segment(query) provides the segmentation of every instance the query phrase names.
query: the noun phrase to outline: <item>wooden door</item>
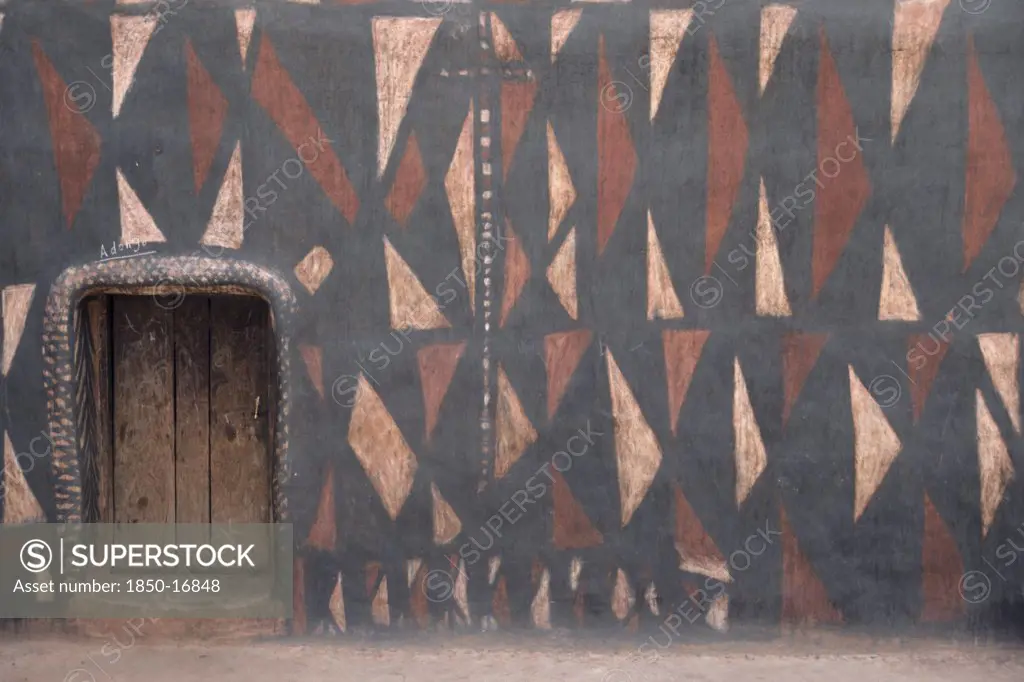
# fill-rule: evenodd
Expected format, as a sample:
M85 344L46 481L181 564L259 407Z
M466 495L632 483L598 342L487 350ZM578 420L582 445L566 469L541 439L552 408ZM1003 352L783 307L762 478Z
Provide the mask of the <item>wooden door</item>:
M270 343L267 305L259 299L245 296L193 296L174 302L149 296L98 297L85 302L92 345L93 399L97 423L98 516L100 521L138 523L271 522Z

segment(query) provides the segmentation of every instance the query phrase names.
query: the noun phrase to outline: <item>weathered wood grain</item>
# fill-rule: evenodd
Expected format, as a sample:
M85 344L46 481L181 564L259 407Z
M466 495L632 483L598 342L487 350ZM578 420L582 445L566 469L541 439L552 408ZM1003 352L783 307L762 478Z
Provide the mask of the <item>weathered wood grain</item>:
M113 307L114 383L113 387L114 443L114 521L119 522L167 523L175 520L174 415L173 396L172 312L155 304L153 297L115 297Z
M175 402L176 522L181 523L210 523L210 321L209 317L210 301L209 297L186 297L174 312Z
M211 521L215 523L232 522L270 522L270 465L267 438L267 375L265 350L267 315L265 305L256 298L212 297L211 302L211 366L210 455Z

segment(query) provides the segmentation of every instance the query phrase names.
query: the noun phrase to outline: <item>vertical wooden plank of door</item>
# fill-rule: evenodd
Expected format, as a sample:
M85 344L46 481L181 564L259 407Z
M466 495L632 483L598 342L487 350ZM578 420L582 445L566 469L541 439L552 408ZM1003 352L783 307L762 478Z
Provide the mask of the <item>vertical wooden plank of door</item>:
M270 463L266 427L267 375L264 350L267 309L261 300L247 297L213 297L211 301L211 406L210 443L211 521L215 523L234 522L270 522Z
M176 523L210 523L210 474L209 405L210 357L209 298L200 296L188 296L174 311L175 403Z
M111 312L111 297L102 295L88 299L85 305L92 352L92 408L95 421L95 449L98 496L98 522L113 522L113 459L111 393L111 336L110 332Z
M172 312L158 305L152 296L115 297L113 305L114 384L114 517L116 522L139 523L169 523L175 521L174 418L173 399Z

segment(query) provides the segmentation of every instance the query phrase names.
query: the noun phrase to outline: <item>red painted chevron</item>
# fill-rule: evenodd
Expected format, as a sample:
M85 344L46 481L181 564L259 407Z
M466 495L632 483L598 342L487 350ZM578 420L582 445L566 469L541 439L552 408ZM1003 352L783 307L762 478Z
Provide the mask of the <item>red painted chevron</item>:
M575 498L565 479L560 473L552 471L553 505L553 545L559 549L581 549L603 544L603 535L593 525L583 508Z
M1009 200L1017 179L998 110L987 87L979 62L973 36L968 37L968 129L963 228L964 272L980 253L995 227L1005 203Z
M710 332L699 330L692 331L664 330L662 334L667 384L670 427L673 435L677 435L677 426L681 408L685 401L691 380Z
M955 620L963 615L965 603L960 590L968 587L969 583L960 584L964 571L963 562L955 540L926 492L924 499L924 520L922 544L921 585L921 597L922 601L920 617L921 622L946 622Z
M501 87L501 131L503 178L507 176L517 148L524 131L535 100L537 85L532 81L513 82L509 81L503 81Z
M748 130L727 68L720 54L716 39L713 34L709 37L708 144L706 237L705 274L709 274L721 242L728 228L734 204L743 178L748 142Z
M33 40L32 45L34 60L42 87L53 147L55 164L61 190L62 209L68 228L72 226L74 218L80 208L100 157L101 140L96 130L85 115L70 108L66 100L67 86L48 58L37 40Z
M800 549L798 541L791 528L784 508L780 504L780 520L783 548L782 623L788 626L811 626L819 624L838 624L842 622L842 617L832 604L824 587L809 561Z
M197 195L205 181L219 144L228 108L228 102L199 59L190 40L186 37L185 52L187 68L187 102L192 150L194 183Z
M335 511L334 482L333 464L327 463L325 467L325 472L316 517L309 533L307 544L311 547L324 551L332 551L336 548L337 534Z
M860 151L849 149L857 139L857 127L823 28L819 31L821 47L817 87L817 171L820 175L815 203L812 264L812 296L816 298L840 259L858 219L871 192L871 185ZM839 158L847 159L852 155L852 159L844 161L833 177L825 177L825 173L840 163ZM829 168L823 168L827 160Z
M322 371L322 348L318 346L299 344L300 354L306 366L308 375L321 399L323 399L325 395Z
M599 98L597 113L598 183L597 209L598 213L597 249L598 255L602 254L615 229L633 183L637 164L637 157L625 114L624 100L619 99L618 87L613 80L606 56L604 39L602 35L599 40L598 88Z
M940 366L949 348L949 343L944 341L938 341L928 334L910 335L908 342L908 372L911 382L911 396L913 408L914 421L916 424L924 410L925 403Z
M393 184L385 200L385 205L388 210L404 229L407 225L408 219L417 201L426 185L427 178L418 142L414 132L409 138L404 154L397 170Z
M822 350L828 341L828 334L792 333L787 335L782 339L784 399L782 418L783 427L787 423L792 410L806 381L814 367Z
M545 364L547 372L548 418L553 419L561 400L578 365L590 343L592 335L589 330L582 329L573 331L550 334L545 337Z
M438 344L422 348L417 351L417 358L421 380L425 413L425 438L428 442L436 425L440 409L467 342L449 344Z
M344 168L333 149L322 133L322 129L311 108L280 62L268 36L264 35L260 43L260 49L252 83L252 97L261 105L299 154L299 147L304 145L301 158L315 157L306 166L339 211L343 214L350 225L354 223L359 209L359 200Z
M501 315L499 326L504 326L511 311L530 277L531 267L520 238L515 233L510 222L507 222L507 232L504 286Z

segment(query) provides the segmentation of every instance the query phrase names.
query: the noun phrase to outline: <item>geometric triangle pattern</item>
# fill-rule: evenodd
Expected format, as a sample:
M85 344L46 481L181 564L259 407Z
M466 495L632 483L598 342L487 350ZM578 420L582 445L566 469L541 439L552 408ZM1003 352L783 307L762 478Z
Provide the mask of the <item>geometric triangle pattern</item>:
M417 467L417 460L391 415L364 375L360 375L348 433L348 441L392 519L397 517L410 493Z
M9 523L72 516L95 471L75 467L90 391L74 392L72 377L89 377L78 355L103 342L103 315L71 315L81 293L108 286L119 292L169 274L191 286L239 286L269 298L278 422L267 435L289 474L276 476L289 519L301 529L295 624L325 633L376 624L559 627L615 620L631 631L690 597L717 632L758 610L789 625L843 622L877 611L932 622L951 622L969 612L958 581L1000 545L1020 499L1021 370L1014 227L1021 218L1016 172L1022 119L1005 63L1020 55L992 29L1007 15L968 18L952 0L869 3L870 22L846 26L836 8L773 0L710 25L691 3L478 7L470 24L430 2L413 12L299 0L263 16L245 2L205 19L197 10L169 24L122 1L90 8L96 53L74 22L34 21L12 7L6 14L4 74L22 96L5 108L0 175L18 181L0 204L5 248L0 246L3 513ZM84 74L65 43L108 71L95 108L79 96ZM482 521L495 545L474 559L454 549ZM451 603L430 605L439 566L451 579ZM31 448L56 450L53 474L31 468ZM851 139L866 143L837 173L831 165ZM763 541L775 546L748 568L736 561ZM721 303L705 308L701 285L722 284ZM895 404L880 403L882 378L898 385ZM352 378L352 404L330 400ZM767 520L766 535L746 541L750 526ZM594 434L581 457L579 433Z
M759 92L763 95L774 69L775 63L790 27L797 13L797 8L788 5L778 4L771 4L763 8L761 14L760 37Z
M618 366L611 351L607 349L606 356L613 415L615 423L614 430L616 459L618 472L622 528L627 525L649 489L661 465L662 451L654 433L641 412L633 392Z
M879 303L878 320L895 320L912 321L921 319L917 301L910 283L905 272L900 254L890 229L887 225L884 232L882 288Z
M858 521L901 449L901 442L888 422L880 405L859 379L851 365L849 369L850 387L855 439L855 465L856 475L854 521Z
M437 29L441 22L441 18L390 17L373 17L373 37L375 57L379 123L378 176L383 175L398 135L398 131L407 110L415 80Z
M658 110L672 65L675 61L681 43L688 30L693 17L693 10L651 10L650 18L650 121L654 120Z

